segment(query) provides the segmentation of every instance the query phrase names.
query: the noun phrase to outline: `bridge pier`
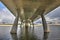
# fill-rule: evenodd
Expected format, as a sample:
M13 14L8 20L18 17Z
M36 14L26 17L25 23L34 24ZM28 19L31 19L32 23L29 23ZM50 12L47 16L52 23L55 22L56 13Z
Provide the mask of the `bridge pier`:
M33 31L34 29L34 24L32 20Z
M18 15L15 19L13 26L10 33L17 33L18 21Z
M30 29L31 27L31 21L30 23Z
M32 27L31 28L32 23L30 19L30 23L29 21L30 25L30 31Z
M28 29L28 25L29 26L27 21L26 23L25 21L25 29Z
M50 31L48 26L47 25L45 18L43 14L41 14L42 20L43 28L44 32L49 32Z
M22 23L21 21L20 28L21 30L22 27Z

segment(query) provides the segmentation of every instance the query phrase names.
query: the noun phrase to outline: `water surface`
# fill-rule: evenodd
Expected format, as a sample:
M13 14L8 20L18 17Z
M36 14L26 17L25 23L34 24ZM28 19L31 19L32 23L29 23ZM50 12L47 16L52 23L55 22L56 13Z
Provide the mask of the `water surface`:
M50 33L44 33L43 31L43 27L42 26L36 27L34 27L34 30L32 27L27 29L21 28L23 29L19 28L18 27L18 31L17 34L10 34L11 27L5 26L0 26L0 40L60 40L60 26L49 26L50 28Z

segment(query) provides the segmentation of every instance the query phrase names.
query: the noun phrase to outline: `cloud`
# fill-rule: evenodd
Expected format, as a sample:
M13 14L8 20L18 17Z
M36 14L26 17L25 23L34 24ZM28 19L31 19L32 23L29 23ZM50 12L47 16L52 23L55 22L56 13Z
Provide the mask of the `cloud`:
M1 9L0 14L2 18L6 18L10 19L15 18L11 12L7 10L9 9L5 8L3 9Z
M45 17L46 21L51 21L54 20L48 17Z

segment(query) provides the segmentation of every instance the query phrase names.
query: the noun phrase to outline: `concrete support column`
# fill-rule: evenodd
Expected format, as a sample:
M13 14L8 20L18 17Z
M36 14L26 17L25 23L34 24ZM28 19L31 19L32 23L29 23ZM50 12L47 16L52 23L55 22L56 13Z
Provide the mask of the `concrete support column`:
M22 23L21 21L20 28L21 30L22 24Z
M20 9L19 8L15 10L17 10L17 12L16 17L12 28L11 31L11 33L17 33L18 22L20 14Z
M43 14L41 14L42 20L43 28L44 32L49 32L49 27L48 29L47 24L45 18Z
M25 29L28 29L28 23L25 23Z
M22 34L23 32L23 28L24 30L23 26L23 22L21 22L20 26L20 30Z
M43 36L43 40L48 40L49 33L48 32L44 32Z
M30 23L30 30L31 28L31 21Z
M26 21L25 26L25 40L26 40L30 39L28 37L28 23Z
M34 29L34 24L32 20L33 31Z
M11 33L17 33L17 29L18 23L18 15L15 19L12 29L11 28Z

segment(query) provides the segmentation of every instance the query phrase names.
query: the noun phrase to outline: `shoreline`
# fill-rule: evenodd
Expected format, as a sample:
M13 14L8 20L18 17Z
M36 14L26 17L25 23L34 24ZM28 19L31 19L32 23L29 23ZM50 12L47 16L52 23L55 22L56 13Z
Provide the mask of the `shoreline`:
M13 26L13 24L0 24L0 26ZM48 26L52 25L52 26L56 25L56 26L60 25L60 24L47 24ZM42 24L36 24L33 26L42 26ZM20 25L19 23L18 26Z

